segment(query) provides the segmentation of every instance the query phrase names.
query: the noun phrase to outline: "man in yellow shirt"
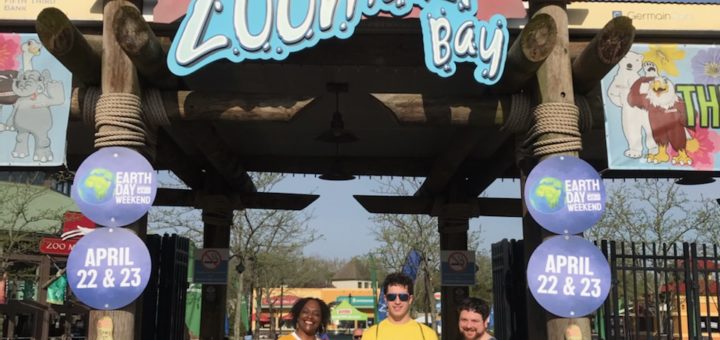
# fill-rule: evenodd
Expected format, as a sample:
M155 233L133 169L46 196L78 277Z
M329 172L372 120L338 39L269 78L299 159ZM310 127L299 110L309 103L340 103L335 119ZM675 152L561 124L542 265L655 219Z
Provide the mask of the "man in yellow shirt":
M388 316L385 320L369 328L363 333L362 340L438 340L437 334L430 328L412 319L409 314L413 299L413 282L410 277L402 273L394 273L389 275L384 279L383 288L387 303L387 310Z

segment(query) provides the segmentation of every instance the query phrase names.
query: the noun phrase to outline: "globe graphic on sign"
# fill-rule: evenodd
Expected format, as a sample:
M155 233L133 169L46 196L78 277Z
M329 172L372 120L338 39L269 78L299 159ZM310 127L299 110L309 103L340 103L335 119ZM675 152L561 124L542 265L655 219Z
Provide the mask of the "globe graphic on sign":
M102 204L108 201L112 196L115 184L114 175L111 171L103 168L93 168L81 182L77 190L79 196L85 203L92 204Z
M553 213L563 208L564 206L564 202L563 198L565 195L562 181L553 177L543 177L531 193L530 197L530 202L535 210L545 213Z

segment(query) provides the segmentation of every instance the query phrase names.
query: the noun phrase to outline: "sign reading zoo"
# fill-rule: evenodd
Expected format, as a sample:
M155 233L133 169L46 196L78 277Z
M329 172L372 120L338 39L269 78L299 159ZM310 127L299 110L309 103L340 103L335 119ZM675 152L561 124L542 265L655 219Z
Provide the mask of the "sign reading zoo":
M509 36L506 17L494 14L488 21L477 20L478 2L474 0L334 0L330 1L320 0L193 0L168 53L168 66L173 73L184 77L213 61L224 58L237 63L246 60L284 60L290 53L314 46L321 40L333 38L347 39L351 36L362 17L376 16L382 12L400 17L409 15L415 6L421 9L420 20L424 39L425 63L429 70L443 77L448 77L454 74L457 62L471 62L475 64L474 78L481 83L490 85L496 83L501 77L506 57Z
M609 293L611 285L611 276L609 264L599 249L592 243L580 237L569 235L563 235L553 237L541 243L532 254L528 263L527 276L528 287L534 297L543 308L556 315L567 318L580 317L591 313L601 306Z
M95 309L108 310L124 307L134 301L144 290L148 282L152 267L149 252L142 240L131 231L120 228L100 228L85 236L77 242L69 255L67 265L67 276L70 287L79 300Z
M618 65L602 80L608 160L610 169L638 169L720 171L720 47L697 45L657 45L635 44Z
M547 159L538 164L531 172L526 181L524 196L528 210L537 223L546 229L557 234L575 234L583 232L600 220L604 211L606 195L603 180L594 168L584 161L578 158L570 156L555 156Z
M0 33L0 166L58 166L63 164L65 159L66 133L68 122L72 81L70 72L48 52L44 48L36 34L22 34Z
M80 166L75 176L71 192L72 197L84 215L94 222L100 225L114 227L127 225L140 219L151 207L154 201L157 189L157 181L155 173L151 165L142 155L131 149L120 147L103 148L89 156Z

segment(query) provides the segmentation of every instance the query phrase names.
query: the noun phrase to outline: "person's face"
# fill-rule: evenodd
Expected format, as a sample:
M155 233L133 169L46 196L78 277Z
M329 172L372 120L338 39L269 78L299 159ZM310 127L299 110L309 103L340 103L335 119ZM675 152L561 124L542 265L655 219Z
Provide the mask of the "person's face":
M406 286L398 285L390 285L386 293L387 307L388 313L391 318L396 321L401 321L408 316L410 306L413 300L413 296L408 294L408 290ZM407 301L402 301L401 294L407 297ZM390 300L390 297L392 294L396 295L394 300Z
M459 317L459 328L464 340L476 340L481 338L486 331L489 319L484 321L481 314L473 311L461 310Z
M297 323L297 329L307 335L315 335L317 332L319 327L322 320L322 314L319 303L315 300L308 300L302 309L298 318Z
M363 330L359 329L355 329L353 332L353 339L357 340L362 338Z

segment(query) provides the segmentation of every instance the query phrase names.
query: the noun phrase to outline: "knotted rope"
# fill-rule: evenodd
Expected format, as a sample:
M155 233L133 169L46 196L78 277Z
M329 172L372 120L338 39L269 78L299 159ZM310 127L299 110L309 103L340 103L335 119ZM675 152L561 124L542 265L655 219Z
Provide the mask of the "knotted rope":
M581 134L578 127L579 113L578 107L573 104L565 103L546 103L536 106L534 111L535 123L529 132L526 143L533 143L533 154L537 157L551 154L567 152L573 152L582 150ZM545 134L556 134L561 136L554 138L542 140L538 140L538 137Z
M529 130L532 122L531 115L533 109L531 97L524 93L516 93L511 96L511 100L510 113L501 129L514 133L523 133ZM579 126L581 132L589 131L592 127L592 111L586 97L582 95L575 95L575 104L579 109Z
M98 87L91 87L86 89L82 105L83 122L90 126L95 126L96 132L95 147L118 146L143 147L147 144L153 147L156 143L157 137L155 132L158 127L170 125L162 100L160 93L157 89L146 89L144 99L142 101L135 95L123 93L112 93L103 95ZM109 126L113 128L100 133L100 126Z
M142 119L141 110L142 110L141 101L139 97L133 94L125 93L108 93L100 95L96 105L95 124L96 133L95 136L95 148L114 146L144 147L146 139L145 137L147 129ZM102 131L101 128L105 126L110 127Z

